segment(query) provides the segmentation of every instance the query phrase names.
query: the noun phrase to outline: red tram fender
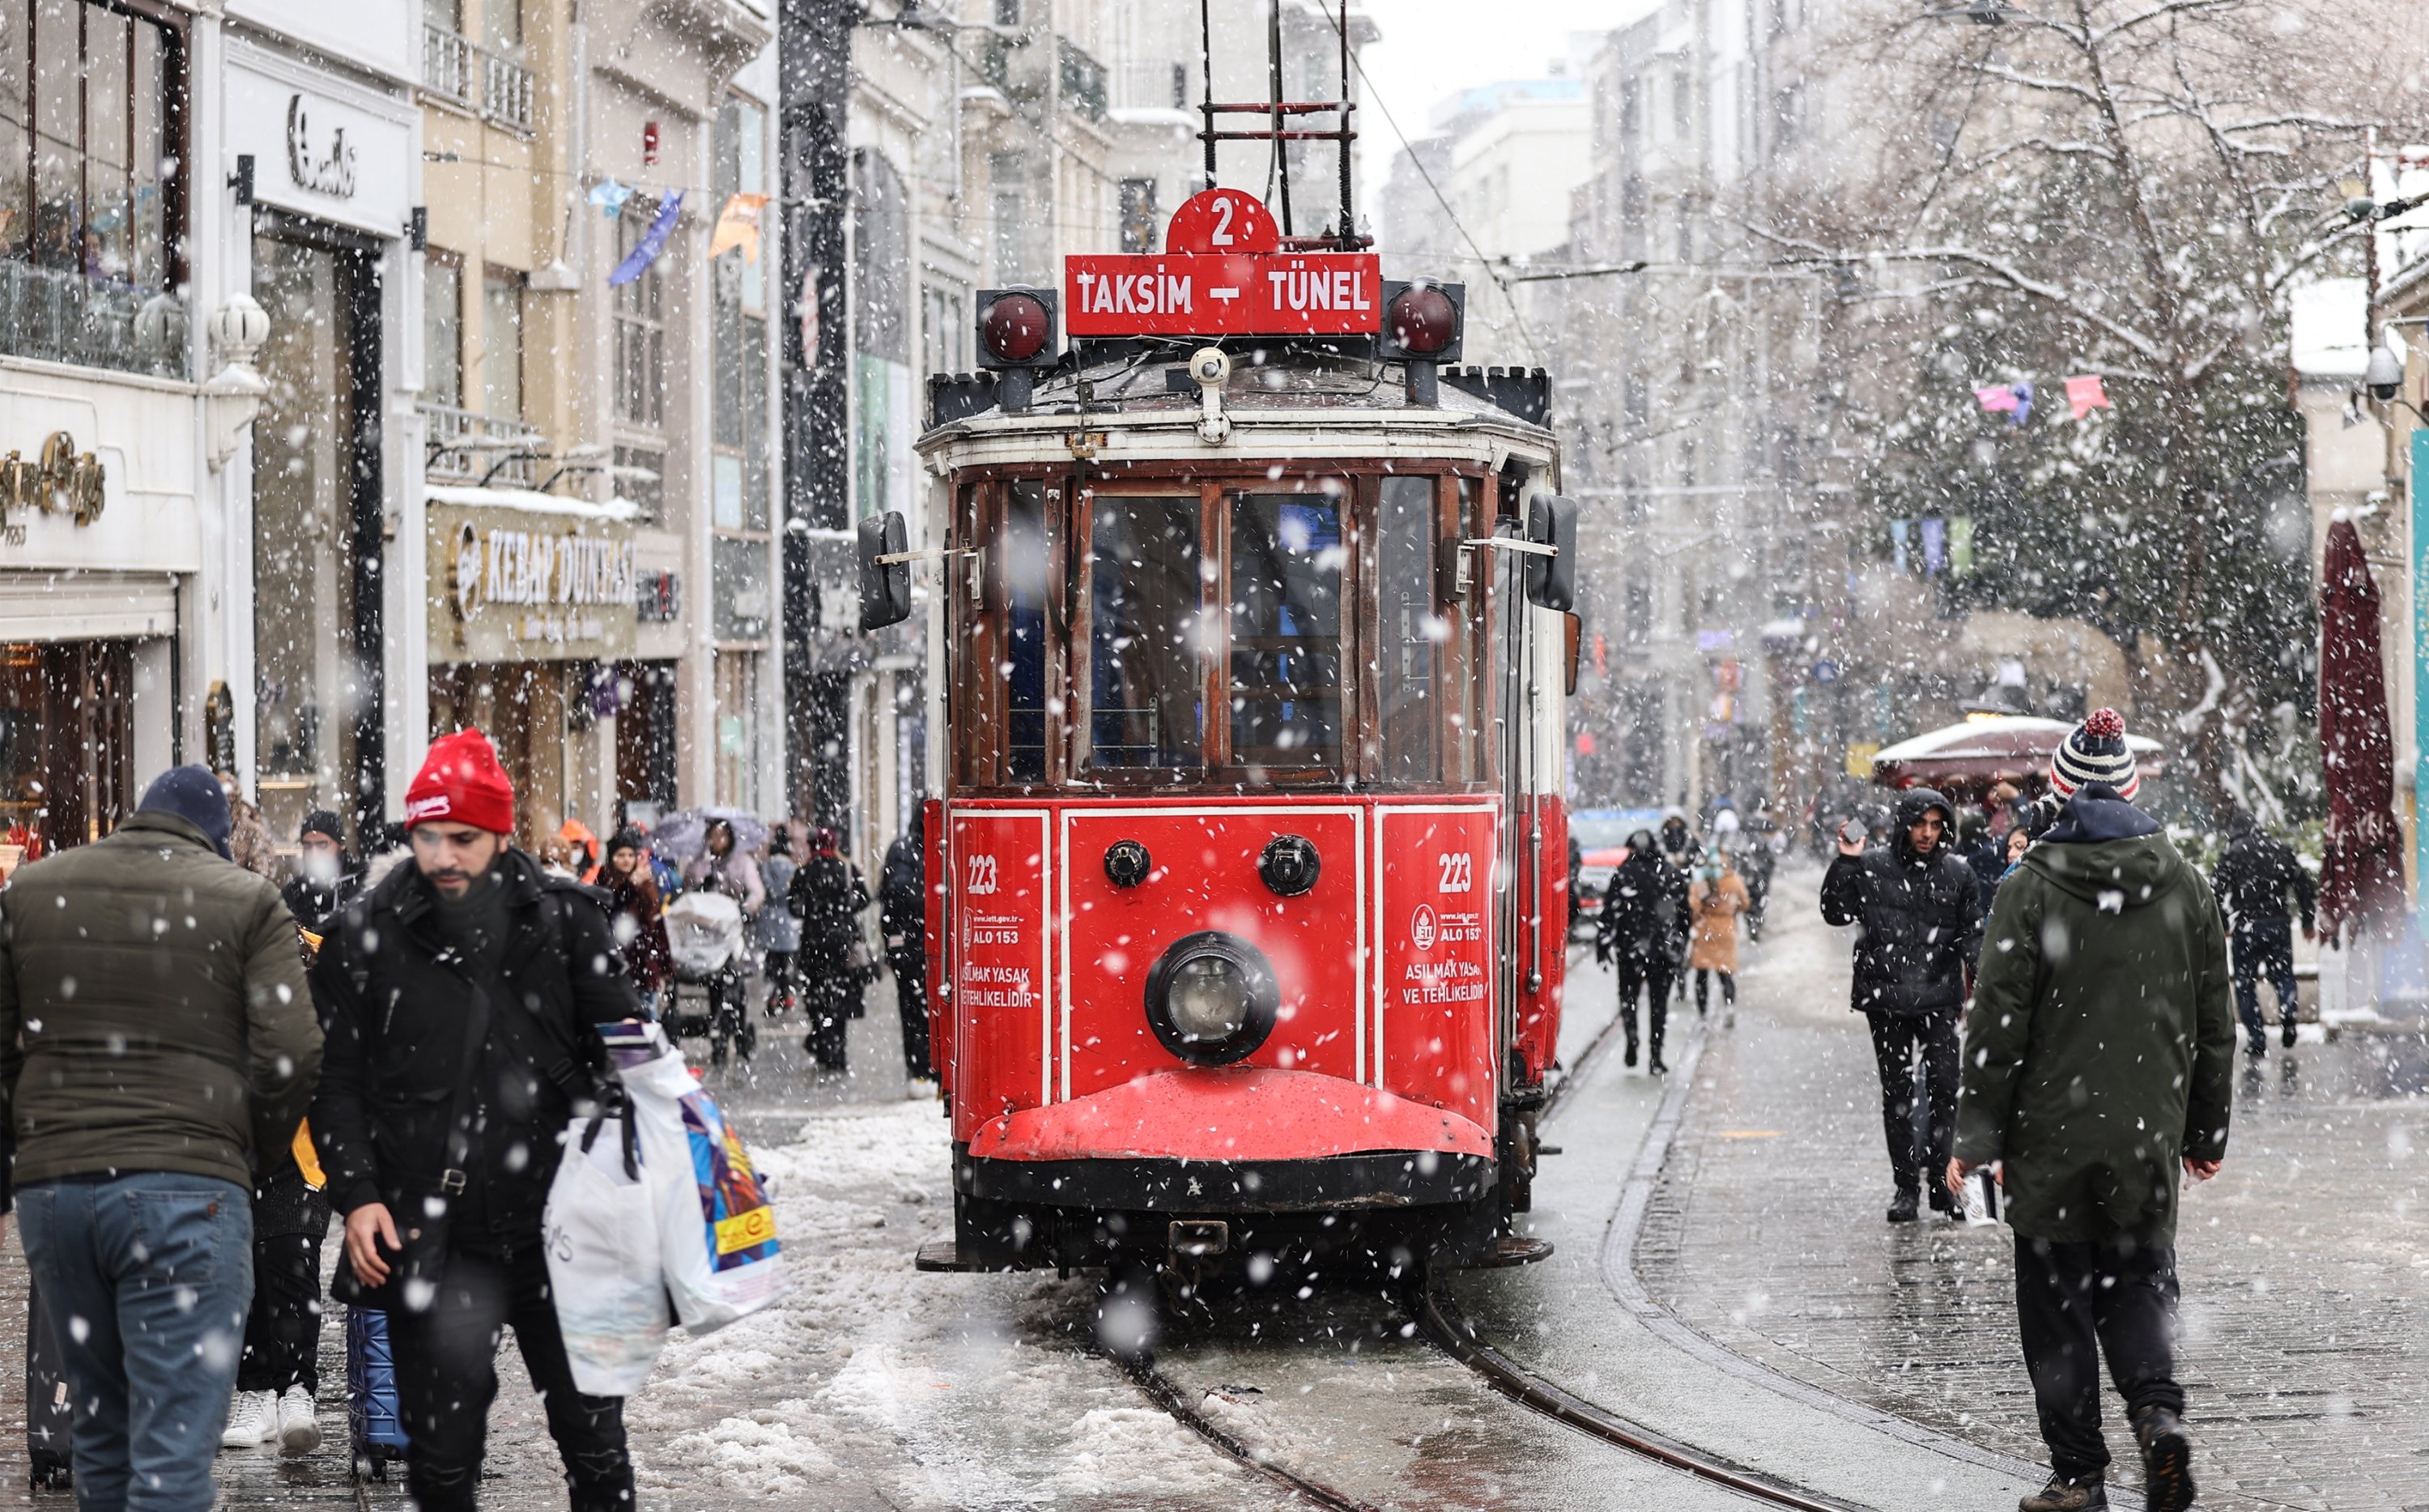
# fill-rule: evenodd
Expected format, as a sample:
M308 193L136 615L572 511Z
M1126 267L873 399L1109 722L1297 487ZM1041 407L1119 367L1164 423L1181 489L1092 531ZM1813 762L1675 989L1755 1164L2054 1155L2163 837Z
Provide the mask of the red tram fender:
M1455 1113L1326 1074L1257 1067L1176 1069L1144 1075L1115 1088L1048 1107L1021 1109L987 1121L973 1132L967 1153L977 1159L1032 1161L1112 1158L1147 1158L1217 1162L1303 1159L1369 1152L1431 1151L1492 1159L1494 1139L1482 1126Z

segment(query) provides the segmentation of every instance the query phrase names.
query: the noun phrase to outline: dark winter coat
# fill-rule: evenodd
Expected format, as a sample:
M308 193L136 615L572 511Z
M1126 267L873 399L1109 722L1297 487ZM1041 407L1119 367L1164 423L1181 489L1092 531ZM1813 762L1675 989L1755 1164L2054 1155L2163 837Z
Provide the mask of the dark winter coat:
M602 869L612 936L620 943L625 974L638 992L657 992L673 973L670 946L663 920L663 903L653 877L645 867L637 867L630 879L606 866Z
M1613 872L1605 889L1602 909L1596 923L1596 951L1598 959L1608 960L1616 955L1641 962L1663 960L1675 961L1684 953L1689 886L1687 875L1657 853L1632 850Z
M339 912L357 882L357 877L349 866L334 880L323 884L301 874L290 879L280 891L281 898L298 924L316 934L323 931L329 919Z
M879 903L882 933L887 938L889 953L900 955L924 954L926 881L923 851L908 835L896 840L887 850L882 874ZM902 942L900 947L891 943L898 938Z
M2287 896L2290 893L2305 930L2314 929L2316 883L2291 849L2245 818L2237 825L2216 868L2212 886L2230 921L2239 930L2257 923L2284 924L2290 918Z
M459 1083L477 1073L478 1099L465 1099L468 1123L475 1101L487 1110L487 1127L467 1137L473 1149L466 1169L487 1187L478 1196L491 1233L526 1229L535 1237L575 1091L595 1087L604 1055L593 1028L635 1016L639 1010L599 893L573 880L550 876L526 853L509 848L499 859L508 923L499 971L514 1001L489 1004L488 1027L476 1073L464 1062L474 978L443 932L434 890L412 864L401 865L339 915L322 948L310 978L329 1049L310 1118L334 1205L344 1213L377 1200L406 1224L451 1159L449 1116Z
M1860 924L1862 929L1854 949L1852 1004L1857 1011L1908 1017L1958 1012L1966 999L1965 978L1980 947L1982 918L1974 869L1944 842L1928 856L1915 853L1908 838L1909 828L1934 806L1948 814L1946 801L1925 789L1900 797L1889 845L1869 848L1859 856L1837 855L1825 876L1820 896L1824 917L1832 925Z
M23 867L0 895L0 1086L8 1096L0 1126L0 1208L5 1209L12 1152L14 1184L111 1172L169 1172L215 1177L251 1190L256 1170L285 1156L321 1068L322 1038L308 1007L295 923L271 882L226 861L190 819L142 809L108 836Z
M834 971L844 968L852 946L862 941L858 918L871 901L863 879L850 862L833 852L815 854L795 872L788 892L788 905L802 921L801 958L804 969Z
M1987 937L1965 1043L1955 1155L1972 1163L2003 1160L2008 1220L2020 1235L2063 1242L2129 1240L2151 1246L2173 1245L2182 1159L2219 1159L2225 1154L2236 1034L2223 930L2210 888L2149 819L2101 784L2084 788L2001 888Z

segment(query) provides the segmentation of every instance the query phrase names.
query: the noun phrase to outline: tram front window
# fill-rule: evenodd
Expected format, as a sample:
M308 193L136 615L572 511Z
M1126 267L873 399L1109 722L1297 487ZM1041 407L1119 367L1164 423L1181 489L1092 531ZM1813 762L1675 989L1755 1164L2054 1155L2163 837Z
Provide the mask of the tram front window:
M1099 769L1198 769L1203 765L1203 584L1198 530L1199 500L1194 496L1095 497L1090 507L1089 764Z
M1238 766L1280 768L1333 767L1340 764L1342 733L1341 589L1344 559L1340 501L1326 494L1309 493L1235 496L1231 518L1230 691L1231 762Z

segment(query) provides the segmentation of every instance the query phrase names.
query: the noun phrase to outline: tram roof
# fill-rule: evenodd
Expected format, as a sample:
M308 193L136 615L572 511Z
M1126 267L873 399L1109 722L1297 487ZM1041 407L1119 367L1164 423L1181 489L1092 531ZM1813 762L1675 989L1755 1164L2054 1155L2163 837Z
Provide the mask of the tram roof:
M1512 455L1551 464L1559 448L1552 431L1512 410L1535 407L1543 391L1542 370L1443 369L1435 404L1412 403L1402 365L1277 342L1266 347L1233 346L1233 370L1224 394L1231 437L1219 445L1199 438L1200 391L1188 372L1193 345L1091 353L1049 373L1040 372L1030 406L1007 413L996 403L990 375L937 375L930 383L930 427L915 444L933 470L1069 458L1075 435L1086 435L1092 462L1207 459L1281 455L1338 460L1418 455L1497 466ZM1091 388L1084 407L1079 394L1082 381Z

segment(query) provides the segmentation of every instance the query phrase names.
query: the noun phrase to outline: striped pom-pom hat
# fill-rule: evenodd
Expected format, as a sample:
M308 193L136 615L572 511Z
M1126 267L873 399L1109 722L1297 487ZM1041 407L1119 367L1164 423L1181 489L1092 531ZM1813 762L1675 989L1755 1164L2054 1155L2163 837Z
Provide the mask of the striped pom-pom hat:
M2139 790L2139 773L2134 756L2126 742L2123 717L2113 709L2104 708L2092 712L2058 747L2053 755L2050 774L2054 788L2062 797L2072 797L2079 787L2091 782L2106 783L2130 802Z

